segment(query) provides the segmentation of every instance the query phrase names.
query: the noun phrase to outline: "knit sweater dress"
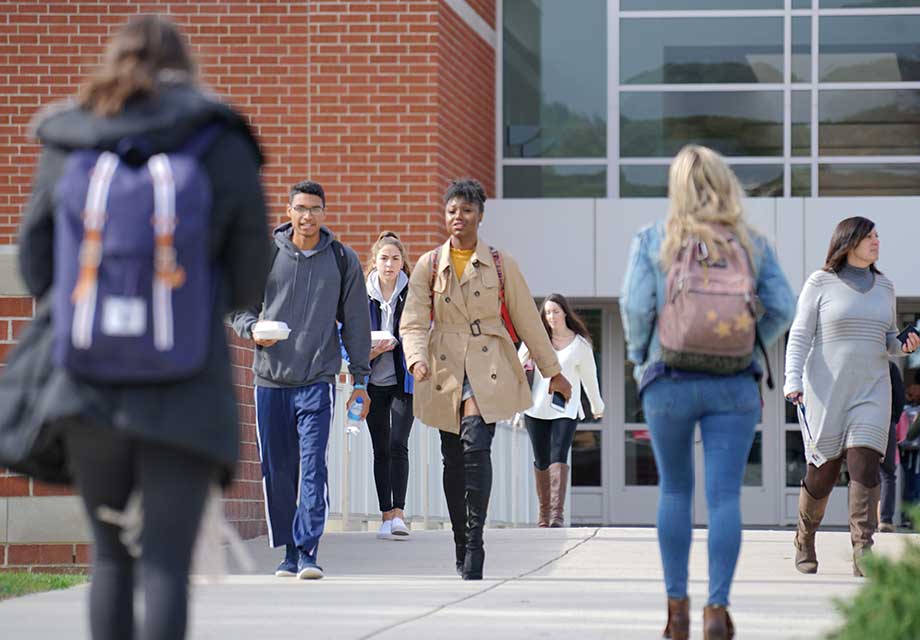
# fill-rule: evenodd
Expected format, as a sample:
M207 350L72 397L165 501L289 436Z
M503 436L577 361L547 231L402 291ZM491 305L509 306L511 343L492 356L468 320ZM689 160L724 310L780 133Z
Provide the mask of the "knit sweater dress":
M803 392L803 402L799 414L807 462L819 467L827 460L839 458L846 448L867 447L884 455L888 436L891 398L891 386L888 368L888 355L902 355L897 335L894 286L884 275L876 274L868 290L861 291L853 286L852 280L833 273L818 270L809 277L799 297L796 316L790 331L786 354L784 394Z

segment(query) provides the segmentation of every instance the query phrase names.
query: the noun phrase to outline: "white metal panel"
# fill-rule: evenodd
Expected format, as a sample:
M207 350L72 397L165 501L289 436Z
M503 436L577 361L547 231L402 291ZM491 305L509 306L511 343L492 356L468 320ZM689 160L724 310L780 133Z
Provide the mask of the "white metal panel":
M805 236L804 223L804 203L802 198L794 199L777 199L776 204L776 237L779 241L774 240L774 245L780 264L792 287L796 292L800 289L807 276L804 259Z
M518 262L533 293L537 297L559 292L572 297L595 297L594 214L594 199L504 199L488 201L480 236L496 247L509 251Z
M597 296L604 298L619 297L625 273L630 244L634 235L639 229L664 217L667 211L668 201L663 198L650 198L648 199L606 199L597 201L596 226L595 240L597 248Z
M876 222L881 240L881 252L878 266L894 283L898 297L920 297L920 278L917 271L920 266L920 230L917 223L920 210L920 198L916 197L868 197L864 198L822 198L806 199L804 208L805 230L804 262L806 275L822 267L833 231L839 221L852 216L864 216Z

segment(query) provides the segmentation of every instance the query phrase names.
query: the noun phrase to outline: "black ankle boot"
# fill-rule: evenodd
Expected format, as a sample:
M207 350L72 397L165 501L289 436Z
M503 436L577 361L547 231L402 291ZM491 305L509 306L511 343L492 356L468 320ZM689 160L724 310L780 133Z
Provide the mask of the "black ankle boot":
M456 564L456 571L459 576L463 577L466 552L466 544L465 543L461 544L455 544Z
M461 438L463 450L466 508L467 513L466 532L466 552L463 571L463 580L481 580L483 576L484 557L483 530L486 520L492 482L491 444L494 433L494 425L486 423L480 416L470 416L461 420Z

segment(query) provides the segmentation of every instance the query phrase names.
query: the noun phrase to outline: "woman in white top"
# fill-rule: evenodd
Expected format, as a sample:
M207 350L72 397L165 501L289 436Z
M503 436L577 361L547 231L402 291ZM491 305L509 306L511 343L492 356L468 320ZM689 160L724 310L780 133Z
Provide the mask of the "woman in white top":
M598 420L604 412L604 404L600 395L594 354L589 333L582 320L572 311L568 302L561 294L553 293L544 300L541 310L542 321L556 351L563 373L573 386L570 401L555 405L549 392L549 380L541 375L538 368L525 364L525 368L533 368L532 396L534 405L525 412L525 423L534 451L534 469L539 506L539 527L564 527L564 503L569 471L568 458L578 420L585 417L580 401L582 384L589 399L593 417ZM522 345L519 355L522 363L528 363L529 357L526 347Z

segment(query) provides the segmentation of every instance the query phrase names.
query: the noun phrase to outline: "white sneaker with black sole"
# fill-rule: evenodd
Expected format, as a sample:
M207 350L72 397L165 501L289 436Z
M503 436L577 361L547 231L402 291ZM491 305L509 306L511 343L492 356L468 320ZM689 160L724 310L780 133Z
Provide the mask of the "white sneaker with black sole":
M398 515L391 520L391 530L393 539L402 540L407 540L411 532L403 520Z
M392 520L387 520L382 522L379 528L377 533L376 538L380 540L388 540L392 539Z

